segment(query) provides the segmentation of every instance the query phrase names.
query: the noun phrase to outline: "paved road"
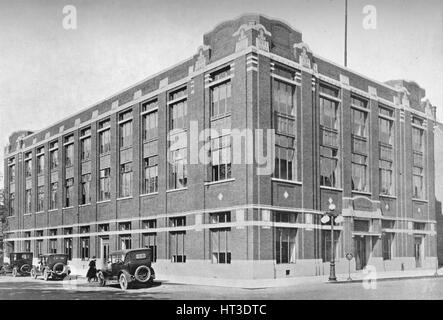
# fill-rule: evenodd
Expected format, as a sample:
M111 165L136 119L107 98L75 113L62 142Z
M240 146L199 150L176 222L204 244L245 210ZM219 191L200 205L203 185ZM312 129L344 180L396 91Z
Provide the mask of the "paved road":
M332 284L324 283L312 283L288 287L278 288L248 289L174 284L168 283L156 283L153 287L131 289L125 292L121 291L118 286L112 286L101 288L94 283L89 284L82 281L46 281L32 279L28 277L14 278L7 276L0 278L0 300L17 299L74 299L128 299L132 300L139 299L195 299L199 300L210 299L233 299L237 300L248 299L261 299L265 300L284 299L375 299L443 299L443 278L378 281L376 289L365 289L361 283Z

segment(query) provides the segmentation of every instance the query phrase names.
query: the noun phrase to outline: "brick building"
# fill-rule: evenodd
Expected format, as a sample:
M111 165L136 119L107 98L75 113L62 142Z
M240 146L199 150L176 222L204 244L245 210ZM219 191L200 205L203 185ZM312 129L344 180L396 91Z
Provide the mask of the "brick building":
M344 221L335 225L337 272L347 272L346 253L353 252L352 271L372 264L378 271L436 267L436 247L434 183L434 133L435 109L425 97L425 91L415 83L399 80L381 83L317 56L302 39L302 34L281 21L258 15L246 15L222 23L203 36L203 44L192 57L80 112L37 132L19 132L12 135L5 154L5 188L10 206L5 250L31 250L35 255L48 252L67 252L73 266L83 266L92 255L103 260L111 250L149 246L155 251L155 269L159 275L195 275L226 278L266 278L328 274L331 251L331 226L320 221L331 200ZM229 131L219 128L244 130L275 129L275 136L245 140L241 145L242 163L231 160L239 153ZM268 154L274 170L263 175L264 163L245 161L248 156L257 154L261 142L272 149ZM175 136L189 136L206 128L217 129L201 139L190 138L186 143L173 143ZM210 146L201 153L209 155L210 163L192 162L206 144Z

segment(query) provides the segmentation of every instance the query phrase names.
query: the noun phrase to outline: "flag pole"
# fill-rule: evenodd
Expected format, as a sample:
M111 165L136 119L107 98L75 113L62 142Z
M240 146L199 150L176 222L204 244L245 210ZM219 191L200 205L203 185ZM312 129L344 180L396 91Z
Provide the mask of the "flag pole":
M348 10L348 0L345 0L345 34L344 51L344 66L347 67L347 30Z

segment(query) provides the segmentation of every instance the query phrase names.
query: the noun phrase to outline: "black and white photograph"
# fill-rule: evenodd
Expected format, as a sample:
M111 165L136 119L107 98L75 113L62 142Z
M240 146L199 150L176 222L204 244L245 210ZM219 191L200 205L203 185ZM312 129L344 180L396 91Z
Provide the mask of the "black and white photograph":
M201 318L212 316L270 316L273 300L443 300L443 1L403 0L182 0L0 0L0 156L4 162L0 169L0 300L141 300L176 301L169 308L171 315ZM220 303L204 305L209 299Z

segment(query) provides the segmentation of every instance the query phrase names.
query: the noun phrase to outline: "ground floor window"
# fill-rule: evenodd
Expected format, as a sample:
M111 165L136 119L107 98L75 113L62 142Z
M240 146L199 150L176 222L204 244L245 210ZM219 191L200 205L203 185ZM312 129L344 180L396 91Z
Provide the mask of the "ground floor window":
M231 253L230 238L231 228L219 228L210 230L212 259L212 263L227 264L231 264Z
M392 246L393 234L388 233L384 233L382 237L382 246L383 260L391 260L392 256Z
M296 261L297 250L296 249L296 239L297 229L293 228L276 228L275 237L275 258L277 264L290 263L295 263Z
M152 261L155 262L157 257L157 234L155 233L145 233L147 234L143 234L143 246L151 249L152 253Z
M31 252L31 241L29 240L25 240L24 245L24 251L27 252Z
M68 255L68 260L72 260L72 238L65 238L64 241L64 253Z
M90 245L90 241L89 237L83 237L81 238L80 239L81 259L84 260L85 260L89 259L90 255L89 247Z
M126 250L131 249L131 235L120 235L119 240L119 249L122 250Z
M57 253L57 239L50 239L49 242L49 253L53 253L53 254Z
M174 231L169 233L170 239L170 254L171 262L178 263L186 263L185 244L186 231Z
M42 255L43 253L42 249L43 247L43 240L41 239L37 240L36 239L35 246L35 253L36 257L38 257Z
M329 230L322 230L322 256L323 262L327 262L331 261L332 256L331 255L331 231ZM338 251L337 253L338 246L338 242L340 234L340 232L338 231L334 231L334 254L335 260L338 256Z

